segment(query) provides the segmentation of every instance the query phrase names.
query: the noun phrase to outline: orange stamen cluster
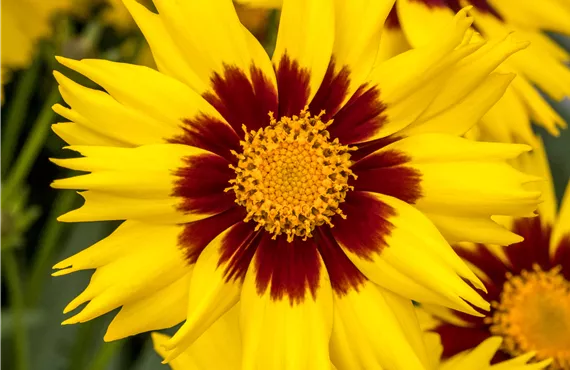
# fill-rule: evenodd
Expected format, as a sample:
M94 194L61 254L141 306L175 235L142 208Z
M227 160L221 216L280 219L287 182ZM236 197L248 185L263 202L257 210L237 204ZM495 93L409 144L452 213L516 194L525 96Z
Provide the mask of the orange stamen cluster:
M496 311L492 317L486 319L492 333L504 337L503 346L504 350L514 356L520 355L530 351L535 351L537 360L552 358L551 369L570 369L570 284L560 273L560 266L545 272L538 265L534 265L532 271L523 270L520 275L507 274L508 281L504 285L500 298L500 302L491 302Z
M239 161L237 166L230 166L236 173L236 178L230 181L232 186L225 190L234 190L237 203L245 207L248 212L245 221L253 220L258 223L256 230L262 228L273 234L274 240L277 235L286 234L290 243L296 235L305 238L311 237L314 229L326 223L332 227L332 217L336 215L346 218L338 206L344 201L348 190L353 189L348 184L349 176L355 177L350 168L351 164L349 152L354 149L339 143L338 138L331 141L329 133L326 129L333 121L322 122L321 118L324 112L312 118L305 108L299 116L283 117L277 122L270 112L270 125L257 131L246 132L244 141L240 143L243 149L241 154L234 153Z

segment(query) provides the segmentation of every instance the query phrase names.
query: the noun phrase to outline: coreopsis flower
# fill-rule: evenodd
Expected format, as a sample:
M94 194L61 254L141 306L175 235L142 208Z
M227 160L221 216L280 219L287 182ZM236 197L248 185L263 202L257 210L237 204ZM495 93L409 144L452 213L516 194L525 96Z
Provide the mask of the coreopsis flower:
M386 21L385 53L389 54L421 45L431 38L434 32L439 32L441 26L466 4L472 5L475 18L474 28L485 38L503 37L512 32L521 39L530 41L531 45L525 50L509 59L500 69L515 71L518 75L501 100L484 116L473 134L487 139L505 142L514 141L536 145L531 126L531 120L544 128L553 135L558 136L560 128L566 128L566 123L548 104L534 87L535 85L557 102L570 95L570 71L565 64L570 60L570 54L541 31L551 31L570 35L570 3L558 0L547 0L538 2L513 0L496 1L492 0L397 0L387 23Z
M49 36L53 29L51 22L52 18L56 12L68 8L71 4L70 0L3 0L1 4L2 19L1 26L1 40L2 50L1 55L2 85L6 83L9 79L9 72L14 69L24 68L28 67L32 60L37 42L43 37Z
M526 45L507 38L490 43L470 43L472 19L462 10L432 42L373 67L382 25L394 1L289 0L284 3L275 50L271 60L254 37L240 23L230 0L188 1L155 0L158 15L132 0L124 1L149 43L159 70L101 60L59 60L64 65L93 80L107 92L86 88L55 72L63 98L70 107L55 105L55 111L69 120L53 128L82 158L54 160L60 166L91 173L53 182L55 188L83 190L84 206L60 217L63 222L126 220L113 234L93 246L55 265L57 276L84 269L96 269L88 287L64 309L66 313L90 302L64 324L84 322L122 306L104 337L108 341L185 322L165 345L169 351L167 362L177 357L233 308L239 316L243 368L294 369L346 368L423 369L425 353L410 299L437 304L474 314L490 307L463 279L482 289L483 285L458 257L443 237L507 244L521 239L492 221L490 215L528 216L534 212L540 194L523 186L537 178L515 170L505 162L530 149L525 145L475 142L460 138L500 96L514 76L493 72L502 61ZM443 84L457 72L467 76L456 85Z
M512 222L512 230L526 238L521 242L502 249L493 246L480 244L472 245L459 245L456 249L461 256L474 267L483 281L488 292L484 295L493 305L487 317L474 317L455 312L438 314L444 321L435 329L441 336L446 357L475 346L489 336L500 336L504 340L496 360L507 359L530 351L535 352L537 360L553 358L551 370L570 369L570 191L567 189L560 211L557 216L554 194L551 183L545 183L544 201L539 207L539 217L516 219ZM543 149L539 147L534 154L522 157L518 165L546 178L550 178L547 162Z

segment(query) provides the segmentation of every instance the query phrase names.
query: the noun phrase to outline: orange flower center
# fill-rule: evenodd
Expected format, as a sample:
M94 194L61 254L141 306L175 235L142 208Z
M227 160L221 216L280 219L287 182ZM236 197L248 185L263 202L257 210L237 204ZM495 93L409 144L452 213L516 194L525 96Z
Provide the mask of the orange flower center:
M350 168L351 163L349 152L355 149L339 144L338 139L331 141L329 133L326 129L333 121L322 122L320 118L324 112L317 116L312 116L305 110L298 116L284 117L277 122L270 113L270 125L257 131L246 132L244 141L240 143L243 149L241 154L234 153L239 161L237 166L230 166L236 171L236 178L230 181L232 186L225 190L234 190L237 203L245 207L248 212L245 221L253 220L258 223L256 230L262 227L267 231L274 234L273 238L283 233L287 235L287 239L290 243L296 235L305 238L311 237L313 229L326 223L332 226L332 216L339 215L346 218L339 207L352 187L347 184L350 176L355 177Z
M560 273L561 266L543 272L538 265L533 265L533 271L522 270L521 275L515 276L508 274L508 280L504 285L500 298L500 302L491 303L496 311L490 321L492 334L504 337L503 349L514 356L520 355L530 351L535 351L537 360L553 358L551 369L570 369L570 284Z

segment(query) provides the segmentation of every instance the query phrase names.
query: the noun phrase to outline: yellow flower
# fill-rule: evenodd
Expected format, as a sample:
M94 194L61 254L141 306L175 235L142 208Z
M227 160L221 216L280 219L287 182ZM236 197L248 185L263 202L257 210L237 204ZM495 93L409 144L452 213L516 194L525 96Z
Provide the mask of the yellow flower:
M70 0L3 0L1 3L2 18L1 27L1 56L2 86L9 80L9 71L13 69L26 68L31 62L34 55L36 45L38 40L42 38L50 35L53 28L50 22L54 14L59 10L66 9L70 6Z
M96 269L88 287L64 309L66 313L89 301L82 311L63 323L81 323L123 306L106 333L106 341L186 322L166 344L169 360L175 359L230 311L239 314L243 369L328 369L331 361L338 368L424 369L425 353L410 299L439 304L473 314L490 308L466 281L482 289L481 283L452 250L443 236L460 240L486 240L505 245L521 238L492 222L491 215L531 216L541 193L523 188L536 178L515 170L505 162L530 149L525 145L475 142L460 138L501 95L514 76L492 72L503 60L527 45L508 38L487 43L470 43L472 19L462 10L432 42L374 67L383 22L394 2L390 1L292 0L284 2L275 52L271 60L256 39L241 25L231 1L185 1L155 0L158 15L132 0L124 1L148 41L159 70L107 61L59 59L61 63L93 80L107 92L82 86L55 72L63 98L71 108L55 105L55 111L70 121L57 124L54 129L82 158L53 160L63 167L91 173L53 182L55 188L84 190L85 205L60 217L63 222L126 220L111 236L56 265L55 276L85 269ZM444 84L456 74L467 75L459 84Z
M513 231L523 236L525 240L504 249L482 244L463 244L456 246L456 250L468 263L476 268L488 291L485 297L493 302L489 317L477 318L466 316L461 313L438 310L437 314L443 321L436 329L442 336L445 357L476 345L487 337L494 335L504 338L499 357L506 359L531 351L535 352L537 359L554 359L550 369L570 370L570 186L568 187L559 213L557 215L555 198L546 156L540 144L533 153L522 155L516 166L550 180L541 186L543 191L543 201L539 207L537 218L506 220Z
M551 31L570 35L570 4L562 0L547 0L536 3L531 0L398 0L389 15L385 27L379 59L381 61L415 47L422 45L431 40L462 6L472 5L475 18L474 28L488 39L501 38L514 31L518 39L531 41L531 47L515 55L497 69L502 72L516 72L517 76L500 101L484 115L478 125L469 132L470 137L503 142L518 142L537 145L531 127L531 120L540 125L553 135L559 136L559 128L566 128L567 124L548 104L534 87L535 85L555 100L560 101L570 95L570 71L565 64L570 61L570 54L541 31ZM255 7L280 7L282 0L237 0L240 3ZM472 40L478 40L481 36L477 34Z

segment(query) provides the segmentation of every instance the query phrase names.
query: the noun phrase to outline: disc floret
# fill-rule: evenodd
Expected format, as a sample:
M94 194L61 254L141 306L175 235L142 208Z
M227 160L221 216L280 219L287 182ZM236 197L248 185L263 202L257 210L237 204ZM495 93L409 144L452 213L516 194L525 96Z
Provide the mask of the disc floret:
M570 284L562 275L560 266L544 272L536 263L531 271L523 270L520 275L513 275L507 272L507 280L504 284L499 302L491 302L495 312L492 318L487 318L486 323L490 324L490 330L493 335L503 336L503 350L515 357L534 350L538 360L553 358L552 369L567 369L570 365L570 303Z
M332 227L332 218L336 215L346 218L339 206L345 199L347 192L353 189L348 183L350 177L356 177L350 169L351 164L350 153L354 148L340 144L338 139L331 140L327 128L333 121L322 122L323 113L312 117L305 108L298 116L282 117L278 122L270 112L270 125L257 131L247 131L244 125L245 137L240 143L243 149L241 153L234 153L238 160L237 166L230 166L236 173L236 178L230 181L231 187L225 190L234 190L237 204L245 207L248 212L245 221L253 220L257 223L256 230L262 228L273 234L273 239L284 233L290 243L297 235L305 240L312 235L313 229L326 223Z

